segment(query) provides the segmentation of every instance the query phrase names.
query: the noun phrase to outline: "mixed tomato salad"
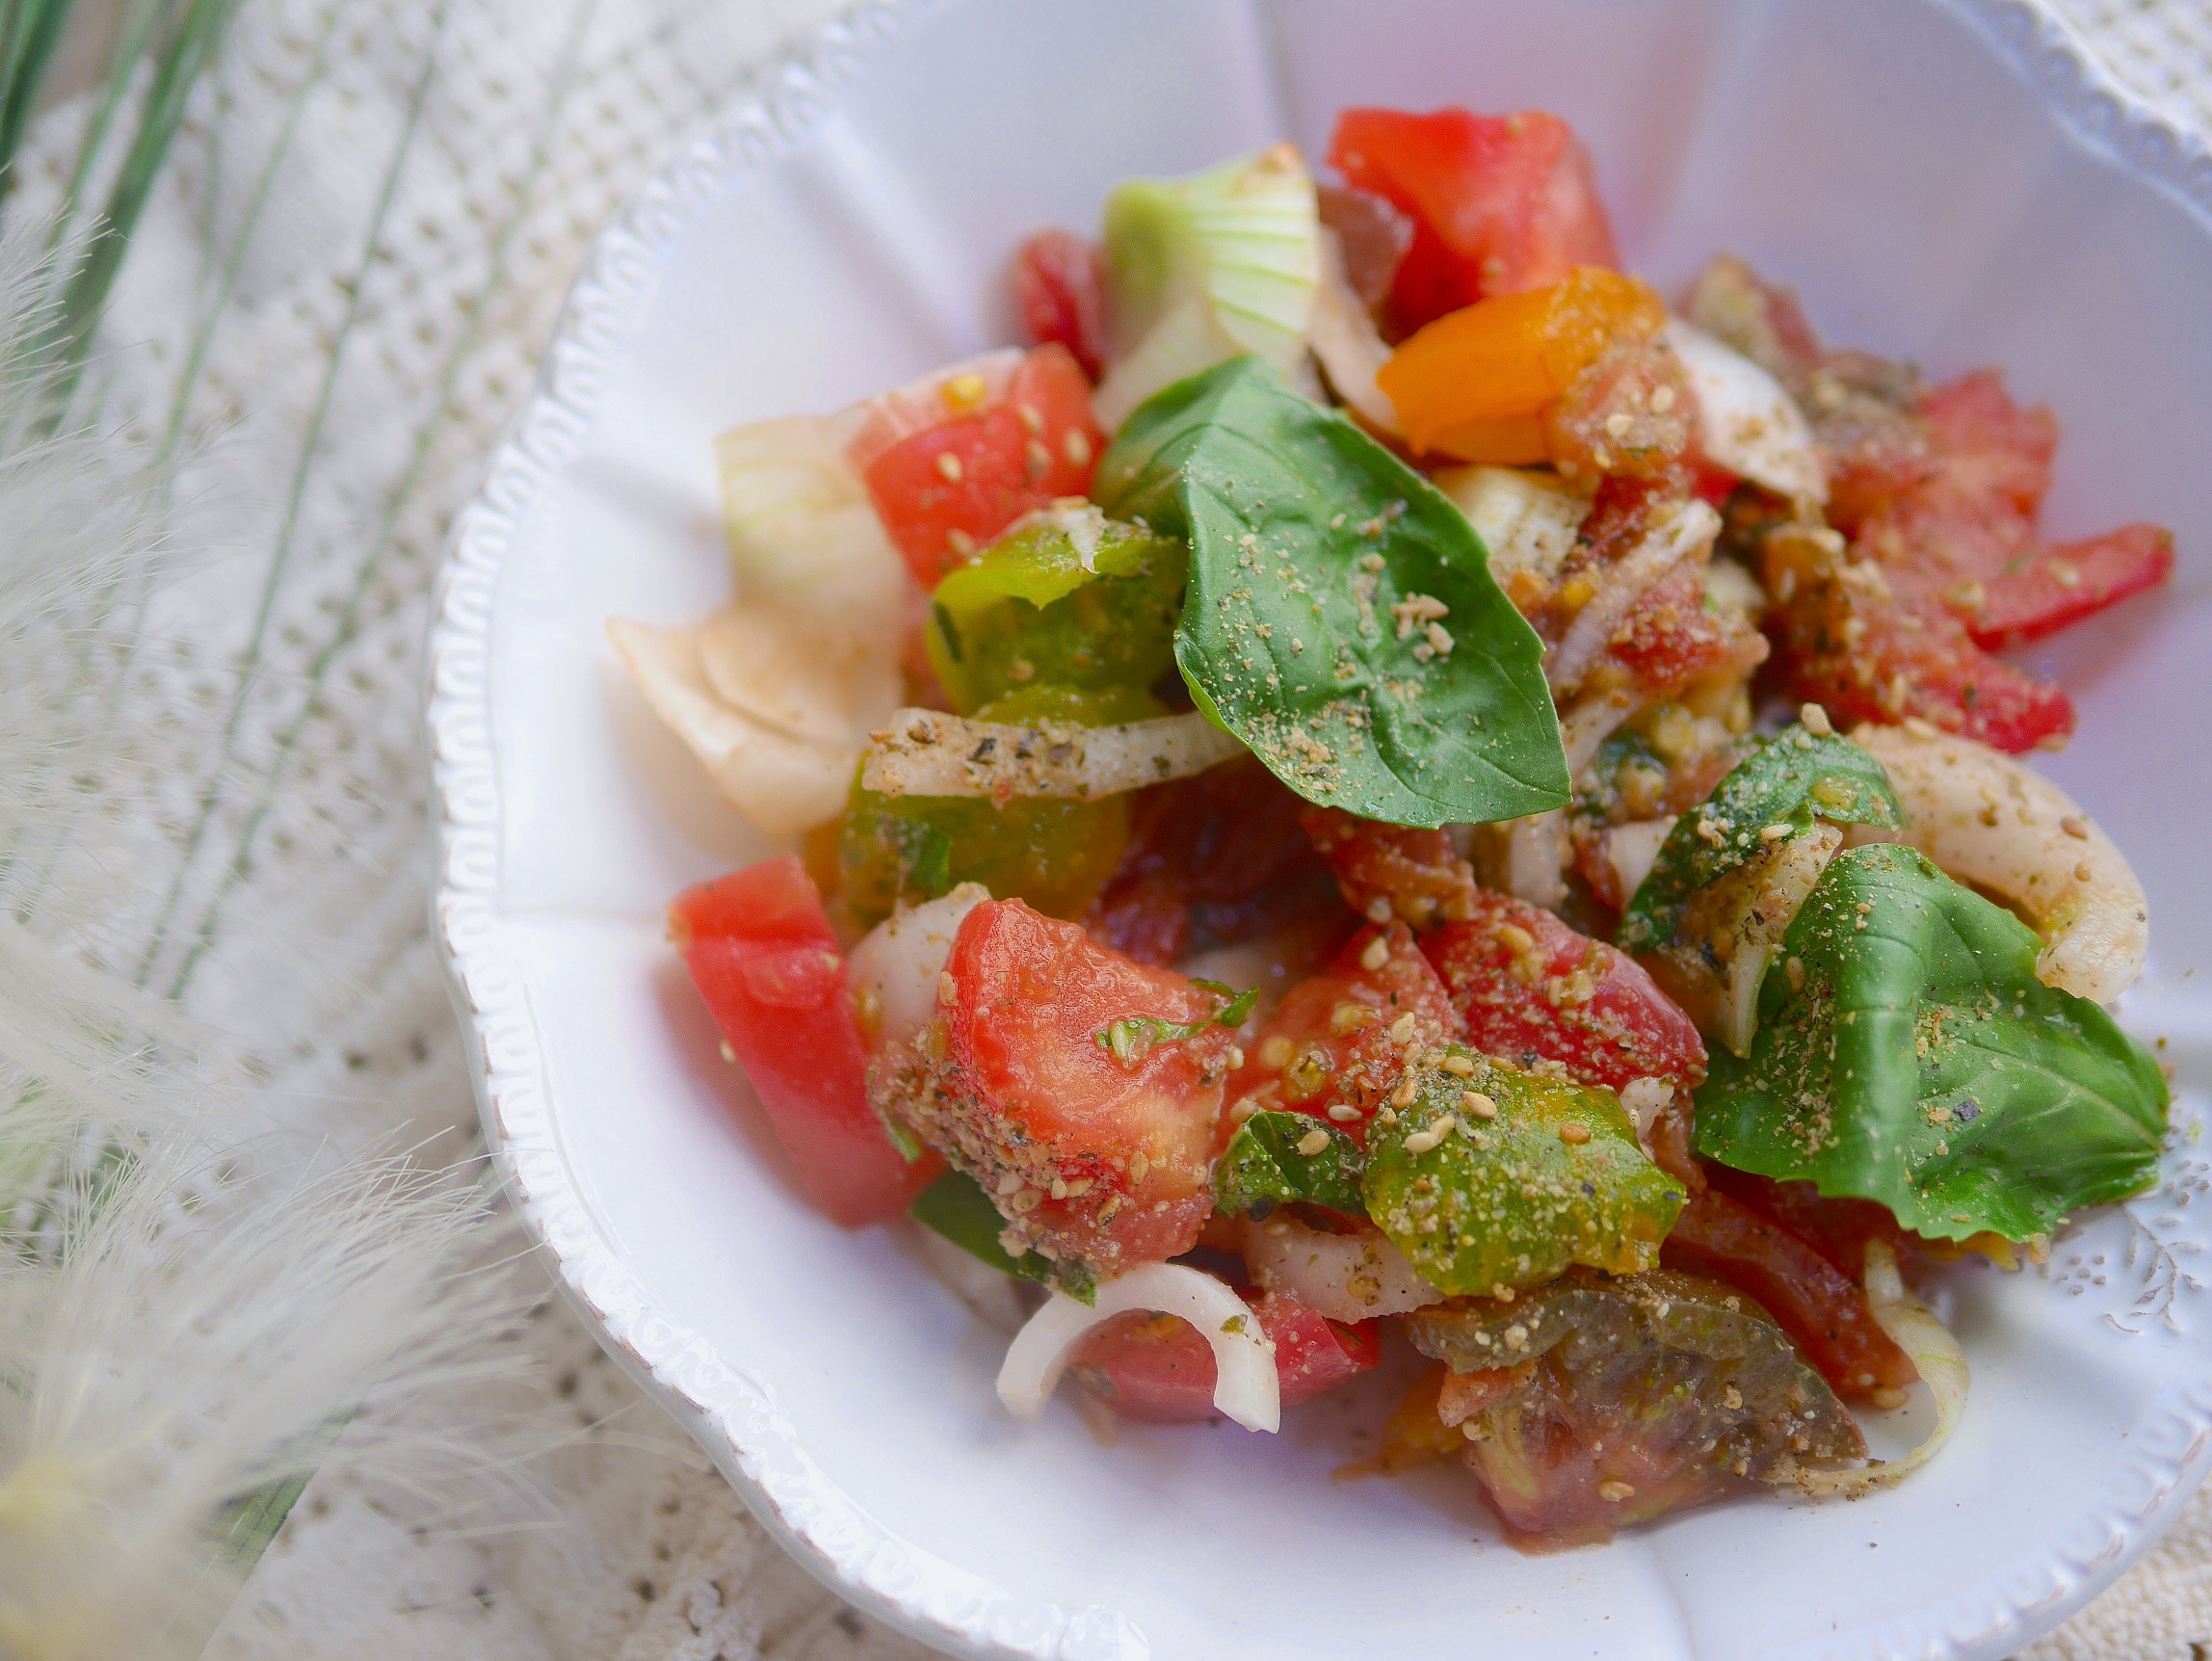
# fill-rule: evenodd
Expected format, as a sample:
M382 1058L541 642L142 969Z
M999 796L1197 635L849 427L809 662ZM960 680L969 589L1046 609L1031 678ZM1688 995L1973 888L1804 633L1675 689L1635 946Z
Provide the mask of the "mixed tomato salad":
M1376 1469L1462 1461L1514 1541L1570 1544L1736 1489L1856 1494L1923 1463L1964 1411L1967 1365L1907 1278L1970 1252L2014 1269L2082 1211L2151 1181L2170 1105L2161 1068L2106 1013L2145 960L2146 897L2112 840L2018 756L2065 744L2076 722L2067 692L2002 655L2162 582L2172 540L2148 524L2059 543L2040 527L2059 427L1988 369L1931 385L1912 365L1822 343L1790 290L1724 254L1672 302L1623 270L1585 150L1558 117L1351 109L1339 115L1321 177L1290 145L1111 193L1098 238L1045 228L1014 253L1011 288L1032 343L973 357L837 413L752 424L717 440L737 597L693 626L609 625L636 681L741 812L798 850L684 891L669 907L672 940L815 1203L847 1227L901 1221L1017 1308L999 1396L1032 1417L1062 1384L1126 1419L1278 1428L1283 1413L1379 1366L1387 1323L1424 1364L1378 1437ZM1927 1384L1936 1430L1906 1459L1873 1462L1853 1411L1892 1411Z

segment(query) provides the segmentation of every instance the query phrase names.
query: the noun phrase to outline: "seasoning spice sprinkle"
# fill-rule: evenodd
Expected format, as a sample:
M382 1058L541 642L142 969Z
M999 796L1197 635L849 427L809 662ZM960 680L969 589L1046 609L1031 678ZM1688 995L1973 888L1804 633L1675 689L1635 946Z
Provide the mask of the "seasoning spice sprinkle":
M1558 1132L1561 1141L1571 1146L1587 1144L1591 1139L1592 1134L1588 1127L1578 1121L1568 1121L1561 1123Z

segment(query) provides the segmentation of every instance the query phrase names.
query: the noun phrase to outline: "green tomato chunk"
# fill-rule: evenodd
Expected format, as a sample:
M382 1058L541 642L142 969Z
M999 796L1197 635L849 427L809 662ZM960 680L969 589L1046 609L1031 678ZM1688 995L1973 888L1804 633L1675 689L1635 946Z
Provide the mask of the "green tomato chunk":
M840 836L839 855L845 897L856 920L870 926L900 907L937 897L964 882L982 883L996 899L1021 898L1045 915L1078 918L1119 864L1129 838L1129 798L1119 795L1090 801L1016 797L1001 805L982 797L891 796L863 788L856 773ZM1165 713L1164 705L1140 688L1085 689L1064 686L1035 686L987 704L975 712L980 720L1016 723L1049 719L1101 726L1150 719Z
M1185 544L1105 519L1095 508L1083 507L1034 515L945 578L935 592L924 644L933 669L957 709L966 715L1014 691L1053 684L1087 689L1151 685L1174 668L1173 636L1187 576L1188 557Z
M1405 1085L1391 1098L1397 1121L1371 1126L1362 1186L1367 1213L1426 1279L1451 1295L1497 1295L1542 1283L1577 1263L1622 1276L1651 1269L1686 1198L1683 1188L1647 1159L1615 1093L1513 1068L1454 1045L1427 1055L1409 1071L1413 1099L1400 1106ZM1465 1074L1447 1069L1446 1062L1472 1065Z

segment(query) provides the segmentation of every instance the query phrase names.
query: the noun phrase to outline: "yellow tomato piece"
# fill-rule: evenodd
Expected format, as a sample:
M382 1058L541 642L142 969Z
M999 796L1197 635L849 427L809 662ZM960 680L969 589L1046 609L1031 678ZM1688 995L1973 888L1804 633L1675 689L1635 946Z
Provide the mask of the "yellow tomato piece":
M1597 267L1576 267L1564 281L1547 288L1485 300L1429 324L1401 345L1378 374L1378 385L1390 398L1409 441L1419 450L1437 451L1470 461L1515 465L1548 459L1540 414L1622 334L1655 331L1665 321L1664 305L1648 284Z

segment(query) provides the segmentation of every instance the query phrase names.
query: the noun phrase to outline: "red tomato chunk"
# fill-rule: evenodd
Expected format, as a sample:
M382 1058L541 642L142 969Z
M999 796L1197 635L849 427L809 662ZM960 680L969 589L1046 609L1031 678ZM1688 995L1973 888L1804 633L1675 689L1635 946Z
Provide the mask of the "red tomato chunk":
M1246 1064L1229 1080L1227 1099L1232 1105L1221 1130L1224 1142L1244 1120L1258 1111L1293 1111L1327 1119L1364 1147L1368 1123L1401 1079L1408 1047L1435 1045L1462 1031L1442 983L1405 923L1364 927L1343 947L1330 970L1294 986L1248 1052Z
M868 1099L860 1037L854 1019L842 958L817 890L797 856L785 856L685 890L669 908L670 933L724 1038L744 1070L803 1181L824 1210L845 1226L859 1226L897 1216L943 1167L934 1156L910 1164L894 1148Z
M1165 1260L1191 1249L1212 1209L1211 1150L1234 1035L1210 1023L1184 1037L1162 1033L1208 1021L1220 1000L1172 971L1146 965L1100 946L1079 926L1043 916L1017 900L985 903L967 915L955 939L941 982L939 1018L923 1036L924 1054L904 1077L880 1067L880 1098L991 1194L1020 1244L1109 1271L1136 1262Z
M1561 1063L1577 1082L1619 1090L1637 1078L1653 1077L1672 1083L1681 1102L1705 1078L1706 1062L1702 1041L1688 1016L1662 992L1644 968L1613 946L1585 937L1540 906L1481 889L1470 920L1449 923L1423 940L1475 1047L1524 1067L1545 1060Z
M1093 382L1100 376L1103 356L1102 293L1103 279L1100 253L1096 245L1065 229L1049 228L1032 234L1018 249L1011 272L1012 289L1031 341L1038 345L1057 343L1067 349Z
M1327 157L1352 187L1380 196L1412 218L1415 233L1392 285L1392 322L1403 334L1483 298L1541 288L1562 281L1574 266L1616 267L1619 256L1584 147L1563 120L1542 111L1486 117L1454 108L1424 115L1373 108L1342 111Z
M1080 1341L1070 1361L1070 1374L1082 1387L1128 1419L1158 1423L1198 1421L1217 1416L1212 1399L1218 1372L1211 1345L1187 1322L1176 1316L1131 1311L1104 1323ZM1284 1293L1270 1292L1249 1301L1262 1333L1275 1345L1282 1406L1287 1409L1310 1400L1376 1366L1381 1358L1380 1323L1372 1320L1353 1326L1326 1319Z
M899 440L868 462L863 475L879 517L922 586L932 589L942 576L1024 515L1060 498L1085 495L1105 438L1090 409L1090 382L1066 347L1054 342L1033 350L1014 372L1001 400L972 413L958 415Z

